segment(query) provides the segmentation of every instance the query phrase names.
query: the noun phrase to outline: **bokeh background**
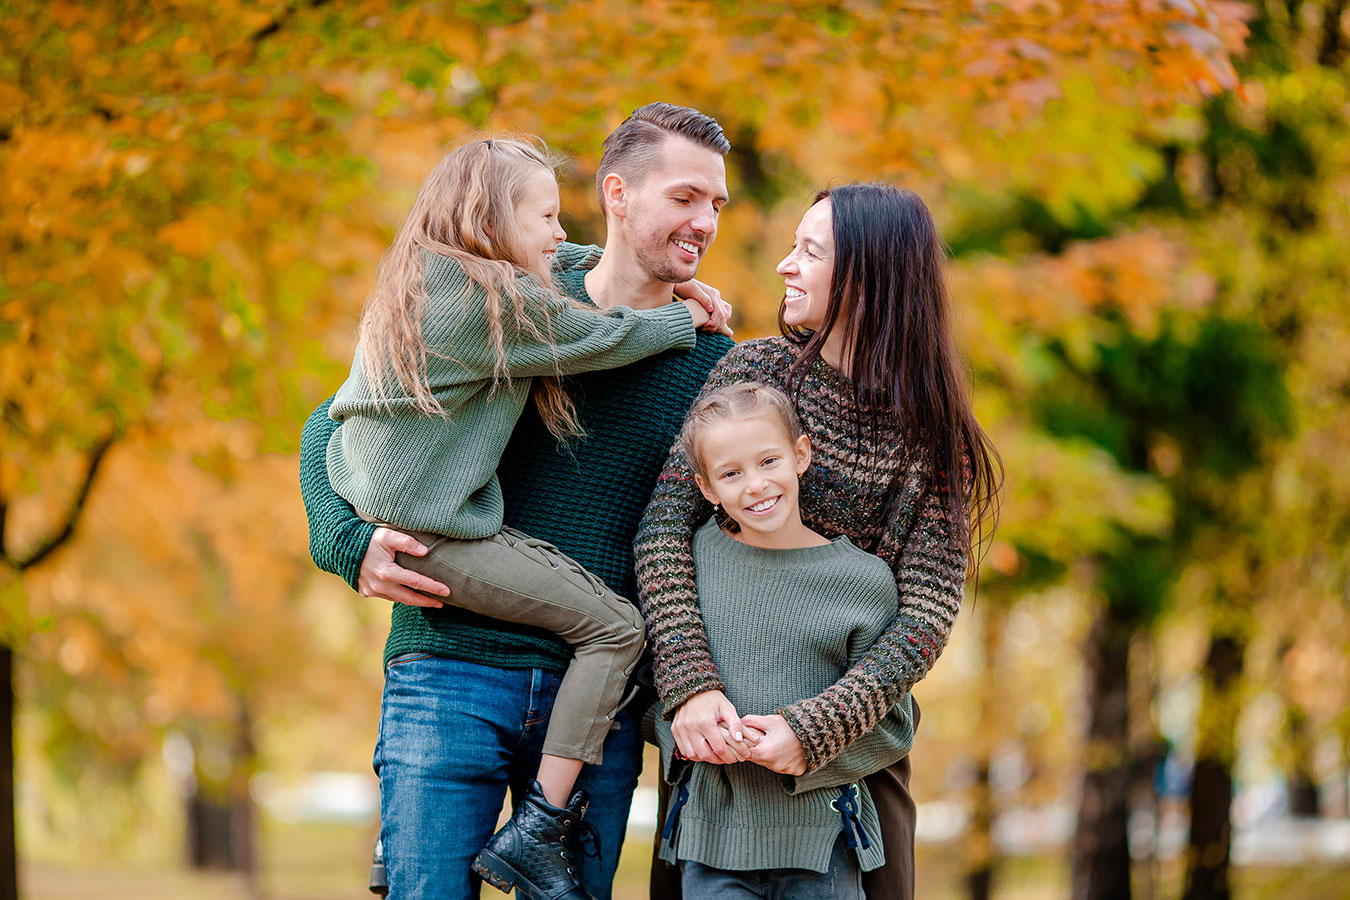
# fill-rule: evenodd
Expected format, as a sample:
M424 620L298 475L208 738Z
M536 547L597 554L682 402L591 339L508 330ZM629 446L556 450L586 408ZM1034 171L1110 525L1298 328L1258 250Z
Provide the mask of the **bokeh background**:
M913 758L920 811L919 884L925 898L1350 897L1350 464L1350 257L1350 31L1346 0L1003 0L425 2L358 0L4 0L0 18L0 898L47 897L361 897L374 825L373 750L388 607L313 569L295 474L301 422L344 378L372 269L422 178L449 143L476 132L528 131L568 154L565 226L578 241L603 237L591 183L602 137L637 105L662 98L716 115L730 136L730 203L701 275L734 301L740 338L773 334L781 282L772 272L815 188L873 177L911 186L930 202L950 249L955 303L982 420L1002 453L1008 476L1001 522L945 655L915 692L925 712ZM640 794L617 895L643 898L652 797Z

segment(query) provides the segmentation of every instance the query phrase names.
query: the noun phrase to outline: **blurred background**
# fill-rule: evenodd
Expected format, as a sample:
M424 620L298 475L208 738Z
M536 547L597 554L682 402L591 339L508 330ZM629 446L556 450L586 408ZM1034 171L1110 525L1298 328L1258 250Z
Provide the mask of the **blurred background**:
M920 895L935 898L1350 898L1350 405L1350 69L1347 0L1105 2L1101 0L738 2L256 0L6 0L0 11L0 898L23 897L362 897L378 798L371 770L389 610L312 567L295 473L301 422L344 379L373 267L424 176L449 143L478 131L524 130L568 154L565 227L580 242L603 238L591 180L603 136L637 106L659 98L712 113L728 131L731 202L701 274L735 302L739 338L773 334L782 281L772 271L816 188L871 177L911 186L931 204L950 249L954 300L982 421L1003 454L1008 484L1000 523L945 654L915 693L924 710L914 756ZM638 795L617 896L643 898L653 802L648 786Z

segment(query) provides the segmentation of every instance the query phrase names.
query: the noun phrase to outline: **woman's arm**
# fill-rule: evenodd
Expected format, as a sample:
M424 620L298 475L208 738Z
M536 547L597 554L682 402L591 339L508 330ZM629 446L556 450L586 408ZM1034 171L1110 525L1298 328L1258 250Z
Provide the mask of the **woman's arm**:
M640 605L647 623L649 646L653 654L654 676L665 718L672 718L676 710L693 696L711 691L724 692L724 687L711 656L696 594L692 539L695 530L713 511L697 488L688 462L677 442L671 452L647 506L634 543ZM729 384L764 379L755 377L760 369L754 342L736 346L715 365L704 385L703 394Z
M360 594L424 606L441 606L440 602L417 593L413 589L448 596L448 589L442 584L396 564L394 554L399 551L424 556L426 548L410 536L366 521L357 515L353 507L331 487L326 462L328 442L339 424L327 415L332 402L331 396L313 412L303 427L300 456L300 484L309 524L311 557L319 568L341 577Z
M914 736L912 707L908 697L895 707L869 732L850 744L830 761L802 775L784 778L789 793L795 794L820 788L849 784L890 766L906 756L912 747Z
M925 676L946 645L961 604L968 556L968 535L949 523L938 486L942 479L932 476L925 487L901 486L919 494L919 509L907 533L904 526L906 503L897 502L884 531L877 554L892 567L899 595L899 612L884 634L840 680L818 696L779 709L801 743L809 772L829 762L845 748L865 735Z

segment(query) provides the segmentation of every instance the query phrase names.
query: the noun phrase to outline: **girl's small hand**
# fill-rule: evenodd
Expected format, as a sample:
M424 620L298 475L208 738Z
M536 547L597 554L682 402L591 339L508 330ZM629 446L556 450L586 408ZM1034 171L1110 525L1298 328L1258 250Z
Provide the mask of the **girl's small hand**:
M757 730L763 734L751 749L749 760L782 775L798 776L806 773L806 761L800 742L790 726L781 715L759 716L750 714L742 719L743 728Z
M685 758L703 762L727 764L743 761L750 757L751 746L745 742L740 718L732 705L721 691L712 690L696 694L679 707L672 721L672 732L679 751ZM723 725L728 736L723 737Z
M696 279L692 279L674 286L674 293L679 298L700 303L709 315L709 321L704 329L712 332L720 332L730 337L734 334L728 324L732 311L732 305L722 299L719 290Z
M696 300L683 300L679 302L684 304L689 311L696 329L712 330L710 323L710 314L707 309Z

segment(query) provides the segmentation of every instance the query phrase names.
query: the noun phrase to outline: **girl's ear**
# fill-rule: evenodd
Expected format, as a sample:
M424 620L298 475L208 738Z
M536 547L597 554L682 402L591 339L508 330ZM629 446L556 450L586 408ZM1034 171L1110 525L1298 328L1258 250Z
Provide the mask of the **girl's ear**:
M811 459L811 450L809 438L804 434L799 437L795 443L796 471L798 476L801 476L809 466Z
M716 495L710 490L703 476L695 474L695 482L704 498L710 503L716 506L720 502Z

